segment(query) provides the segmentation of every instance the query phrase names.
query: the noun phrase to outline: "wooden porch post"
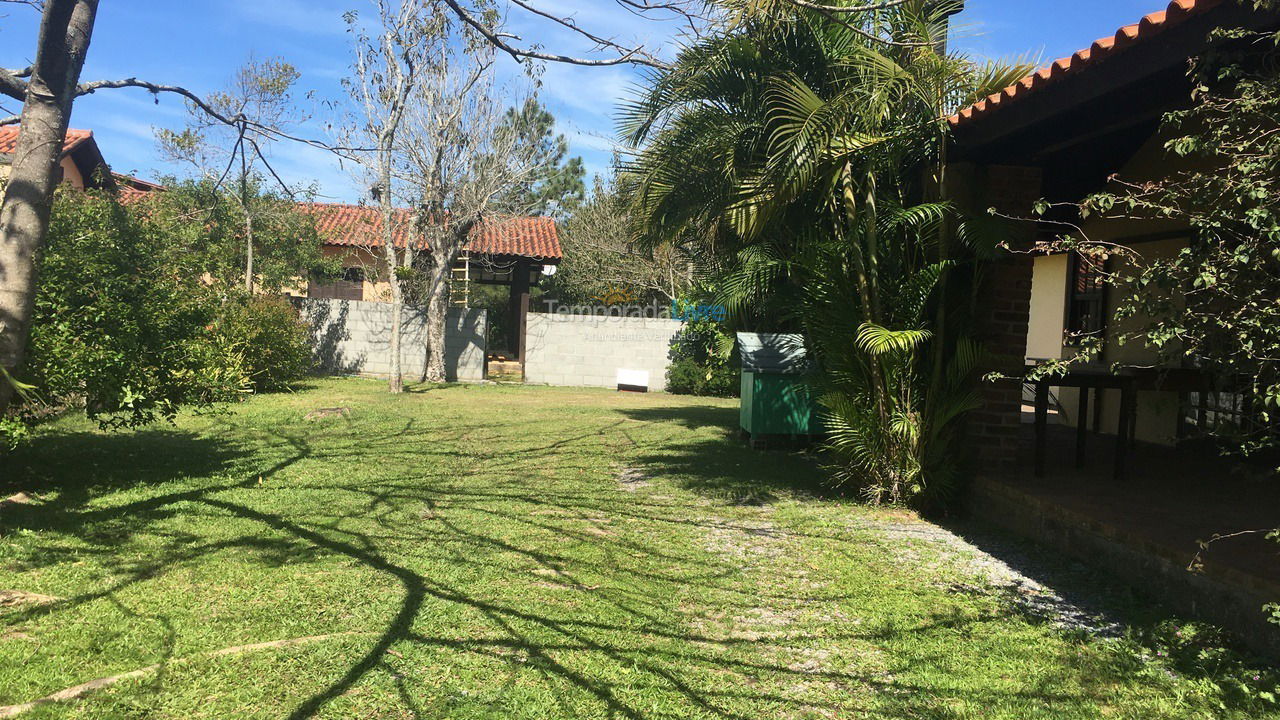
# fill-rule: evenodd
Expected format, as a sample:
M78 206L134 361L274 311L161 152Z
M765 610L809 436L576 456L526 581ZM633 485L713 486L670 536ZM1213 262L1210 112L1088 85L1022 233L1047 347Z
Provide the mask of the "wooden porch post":
M517 359L523 362L525 353L525 341L530 284L529 280L530 268L530 261L526 258L519 258L514 266L510 288L508 325L509 329L508 341L510 345L508 349L512 351Z

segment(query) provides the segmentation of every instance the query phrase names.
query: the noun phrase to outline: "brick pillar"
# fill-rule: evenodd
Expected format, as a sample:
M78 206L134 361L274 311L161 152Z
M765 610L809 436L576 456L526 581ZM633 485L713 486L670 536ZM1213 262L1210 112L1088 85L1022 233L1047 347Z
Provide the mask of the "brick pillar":
M982 374L995 372L1014 378L1020 378L1024 370L1032 284L1033 256L1023 253L1007 252L986 267L978 296L974 330L976 339L984 345L990 359ZM1019 379L982 382L979 391L983 407L969 415L967 432L976 456L976 466L980 472L990 474L1007 473L1016 469L1021 430L1022 384ZM981 189L977 194L984 207L994 207L1003 214L1028 218L1034 202L1040 198L1041 176L1038 168L992 166L979 173ZM1024 227L1016 227L1012 245L1021 250L1034 239L1035 225L1027 222Z

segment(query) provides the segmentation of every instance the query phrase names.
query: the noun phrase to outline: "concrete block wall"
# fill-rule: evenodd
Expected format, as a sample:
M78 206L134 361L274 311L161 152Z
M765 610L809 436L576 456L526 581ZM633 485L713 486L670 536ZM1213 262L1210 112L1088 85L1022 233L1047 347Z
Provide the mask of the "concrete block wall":
M648 371L650 378L650 390L665 390L665 374L669 364L672 341L683 325L680 321L658 318L631 318L531 313L528 317L525 365L526 382L562 386L616 387L617 370L622 369Z
M388 303L319 299L301 299L296 301L303 317L311 325L313 345L318 362L325 371L340 374L356 374L386 377L390 372L389 348L391 309ZM485 365L486 310L451 308L446 323L445 362L449 381L479 381L484 379ZM425 312L412 308L404 308L402 332L401 360L404 377L411 381L424 376L427 359Z

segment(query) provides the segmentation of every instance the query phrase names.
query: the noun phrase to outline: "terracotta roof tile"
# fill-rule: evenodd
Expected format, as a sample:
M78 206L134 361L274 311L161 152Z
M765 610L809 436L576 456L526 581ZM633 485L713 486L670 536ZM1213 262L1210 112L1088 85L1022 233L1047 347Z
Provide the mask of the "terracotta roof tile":
M116 197L120 205L133 205L151 196L154 191L142 190L126 185L120 185L116 192Z
M13 125L0 127L0 154L12 154L15 150L20 131L19 127ZM64 140L63 154L69 153L82 143L93 138L93 131L85 130L69 129Z
M161 185L121 173L111 173L116 185L116 196L121 205L132 205L150 196L155 192L163 191L165 188Z
M495 255L502 254L552 260L563 258L555 220L545 217L508 217L488 220L473 231L469 249L473 252ZM331 203L302 203L300 209L314 217L318 229L328 246L382 247L382 216L378 207ZM407 229L412 219L410 210L399 209L393 231L393 238L397 247L403 247L409 235Z
M958 126L971 122L1016 98L1022 97L1054 83L1064 76L1098 64L1137 42L1146 41L1171 27L1178 25L1188 18L1222 4L1226 0L1175 0L1164 10L1147 15L1140 22L1120 28L1114 35L1098 39L1088 48L1080 50L1070 57L1059 59L1012 85L969 107L965 108L948 119L952 126Z

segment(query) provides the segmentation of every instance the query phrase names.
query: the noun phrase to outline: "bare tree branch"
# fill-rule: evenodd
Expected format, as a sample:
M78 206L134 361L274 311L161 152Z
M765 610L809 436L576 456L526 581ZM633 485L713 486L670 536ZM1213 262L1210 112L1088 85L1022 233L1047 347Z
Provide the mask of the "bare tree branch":
M668 66L653 49L640 44L624 43L598 29L585 28L572 14L557 13L538 5L538 0L509 0L510 6L521 12L565 28L592 42L594 46L588 53L608 53L607 57L577 56L545 50L521 44L522 38L489 25L483 18L481 10L464 0L443 0L449 8L463 22L481 35L497 49L518 61L535 60L585 66L613 66L627 64L660 68ZM679 20L686 26L688 34L696 37L714 24L721 9L711 0L613 0L615 5L649 21ZM913 0L868 0L854 4L831 4L814 0L775 0L780 4L818 13L860 35L878 43L904 47L929 46L928 42L906 42L883 37L849 20L851 16L887 10L902 6Z
M607 40L601 43L602 47L618 51L616 56L607 58L587 58L544 52L530 48L520 48L508 41L521 39L519 37L493 29L457 0L443 0L460 20L482 36L491 44L517 61L539 60L584 66L611 66L631 64L660 68L666 66L638 47L627 48ZM594 40L594 36L577 27L573 19L564 17L556 18L547 13L535 11L538 15L551 18L556 22ZM526 10L533 10L526 3L517 3Z
M526 0L509 0L512 4L522 8L536 15L550 20L579 34L595 43L598 50L612 49L620 52L619 59L628 58L635 58L631 62L657 67L666 66L662 62L639 46L629 48L620 44L612 38L605 38L579 26L574 18L558 16L552 13L533 7L531 3Z

